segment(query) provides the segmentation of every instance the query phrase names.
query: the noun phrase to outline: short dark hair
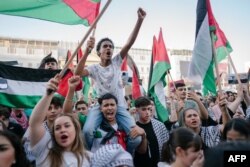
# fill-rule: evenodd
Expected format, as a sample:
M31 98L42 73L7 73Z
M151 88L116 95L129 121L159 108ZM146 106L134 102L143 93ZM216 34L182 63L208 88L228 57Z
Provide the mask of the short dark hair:
M75 107L76 109L78 105L83 104L85 104L88 108L88 103L83 100L80 100L76 102Z
M44 62L45 64L49 62L55 62L57 65L57 60L53 57L49 57L45 59Z
M53 103L54 106L61 107L63 106L62 99L60 97L54 96L51 101L50 105L52 105Z
M111 43L114 49L114 44L112 40L111 39L106 37L107 38L102 38L97 44L96 49L97 53L100 51L101 45L104 41L108 41L111 42Z
M110 99L114 99L117 105L118 103L118 102L117 98L113 95L109 93L108 93L106 94L105 94L99 98L98 99L98 103L101 105L104 99L105 100Z
M135 102L135 106L136 108L143 107L150 105L151 105L151 102L149 98L147 97L140 97L136 99Z

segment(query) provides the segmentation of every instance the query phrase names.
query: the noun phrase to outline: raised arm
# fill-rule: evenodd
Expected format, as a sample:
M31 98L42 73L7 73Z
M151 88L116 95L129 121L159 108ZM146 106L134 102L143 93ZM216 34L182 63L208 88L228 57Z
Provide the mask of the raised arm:
M127 56L129 50L132 46L134 43L136 39L141 26L144 19L146 15L146 12L141 8L139 8L137 12L138 16L138 18L135 26L131 34L126 43L122 48L120 52L120 54L122 58L122 59L126 56Z
M243 87L243 95L245 102L248 108L250 105L250 98L248 88L247 86L249 85L247 84L248 85L244 84Z
M75 90L78 85L79 85L80 81L80 77L78 76L72 76L68 81L69 88L67 94L65 98L65 100L63 104L63 113L72 113L73 106L74 104L72 98L73 100Z
M40 100L36 105L32 112L29 122L30 134L31 142L31 146L33 146L37 144L44 135L45 133L45 129L43 125L43 122L46 116L46 112L48 109L54 94L58 87L59 80L58 75L54 78L50 79L47 85L47 89L46 93ZM49 89L54 90L52 93L48 93L48 91Z
M237 91L238 94L237 97L233 102L229 103L227 107L234 113L235 113L237 109L241 103L241 102L243 99L243 89L241 86Z
M227 107L227 101L225 96L224 95L220 95L218 96L219 100L219 106L222 113L221 112L222 116L222 123L223 123L220 128L220 131L223 132L223 130L226 124L231 118L228 112Z
M94 47L95 43L95 38L93 37L89 37L91 38L87 41L87 45L84 53L82 57L76 67L74 74L76 75L83 76L87 76L89 75L88 71L84 68L85 66L86 61L88 56L91 52L91 51Z
M193 100L197 103L200 110L201 118L201 119L206 120L208 119L208 112L204 105L203 104L200 99L195 92L187 92L188 98L189 99Z

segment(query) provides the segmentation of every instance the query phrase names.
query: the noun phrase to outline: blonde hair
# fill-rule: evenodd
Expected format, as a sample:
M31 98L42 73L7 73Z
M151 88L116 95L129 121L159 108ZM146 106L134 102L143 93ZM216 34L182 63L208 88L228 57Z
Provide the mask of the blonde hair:
M73 124L75 128L76 134L76 136L71 149L71 152L76 156L78 164L78 167L82 166L82 165L84 158L87 158L88 162L90 159L88 155L84 146L84 142L83 135L81 135L81 131L80 124L76 117L72 114L68 114L62 113L57 118L64 116L65 116L69 117ZM54 130L55 132L54 125L53 123L52 130L52 135L51 133L53 143L52 147L49 152L48 156L50 160L51 164L52 167L61 167L63 163L63 159L62 154L64 151L63 147L62 147L56 142L55 137Z

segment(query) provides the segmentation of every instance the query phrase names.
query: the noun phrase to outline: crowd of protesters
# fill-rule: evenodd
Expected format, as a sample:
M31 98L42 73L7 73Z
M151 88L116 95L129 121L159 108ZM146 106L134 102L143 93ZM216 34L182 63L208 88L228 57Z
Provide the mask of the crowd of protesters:
M219 157L224 155L222 149L224 145L230 150L239 150L243 148L249 148L248 142L250 134L249 120L250 116L250 101L249 88L247 84L239 85L237 93L229 92L218 92L217 96L203 96L194 90L188 90L185 83L174 83L175 87L170 96L166 98L169 118L166 122L162 122L157 119L157 113L153 99L146 96L139 97L132 104L129 97L124 95L120 68L123 58L126 57L138 34L141 25L146 14L143 10L139 8L137 22L127 42L117 56L112 57L114 46L113 42L108 38L101 39L97 46L97 51L101 63L84 68L89 52L85 52L76 68L75 73L68 81L69 88L66 98L62 100L55 95L60 79L59 74L48 81L45 94L32 110L31 115L27 114L24 109L0 106L0 167L45 166L62 167L86 167L90 166L97 167L113 166L142 167L193 167L214 166L210 160L214 156L213 152L218 152ZM77 86L81 81L81 76L90 76L94 81L94 86L97 92L98 100L93 102L80 99L74 102L73 97ZM57 61L52 58L46 60L44 68L50 70L57 69ZM87 50L92 50L95 44L95 40L92 36L87 43ZM220 158L216 166L223 164Z

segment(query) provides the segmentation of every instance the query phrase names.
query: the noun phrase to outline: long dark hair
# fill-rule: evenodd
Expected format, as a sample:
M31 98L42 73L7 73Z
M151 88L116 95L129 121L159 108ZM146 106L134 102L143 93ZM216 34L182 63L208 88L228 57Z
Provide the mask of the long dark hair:
M5 131L0 131L0 136L2 136L6 138L7 138L8 142L9 140L10 142L13 147L15 151L15 163L10 167L29 167L31 166L30 163L27 158L22 144L20 138L13 133L7 130L3 130Z
M250 136L250 124L246 121L242 119L238 118L236 118L231 120L230 120L225 126L223 130L222 137L223 140L227 140L227 135L228 131L233 130L237 131L238 132L242 135L244 135L248 140Z
M171 132L169 140L165 143L164 143L162 151L162 160L165 162L169 163L173 163L175 160L176 152L176 148L179 147L183 149L184 150L186 150L191 147L194 147L196 152L202 148L202 142L200 136L196 134L188 128L181 127Z

